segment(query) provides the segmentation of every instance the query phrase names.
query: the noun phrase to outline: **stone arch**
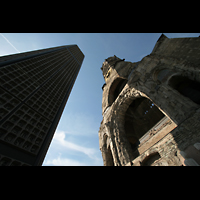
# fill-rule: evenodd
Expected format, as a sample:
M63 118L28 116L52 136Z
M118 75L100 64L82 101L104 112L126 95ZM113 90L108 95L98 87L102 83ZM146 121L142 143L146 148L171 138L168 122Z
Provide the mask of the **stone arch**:
M199 104L200 106L200 83L196 81L192 80L185 76L177 75L173 75L168 82L168 85L179 92L182 95L189 98L191 100L197 104Z
M131 105L132 100L140 97L140 95L139 91L135 90L134 88L130 88L128 84L127 87L123 89L121 96L117 99L116 103L112 105L113 107L110 120L110 126L112 127L113 141L115 145L116 150L115 154L116 152L118 159L116 165L125 165L133 160L134 157L131 148L130 143L129 143L125 134L125 130L123 125L124 123L124 119L125 113L129 105L130 103Z
M181 123L194 112L198 108L200 104L195 103L187 94L187 91L183 91L186 92L186 93L185 97L180 91L177 90L176 85L177 84L182 80L186 80L190 79L192 82L195 81L200 83L200 74L196 72L194 67L189 65L185 66L178 65L176 66L169 66L169 68L164 67L160 66L155 68L152 72L152 78L156 83L157 84L155 88L157 96L159 91L161 95L161 99L158 103L159 106L166 114L171 119L178 125ZM198 102L200 98L200 94L198 95L197 96L197 102ZM186 67L188 67L188 70L185 70ZM179 107L177 110L175 109ZM184 109L180 109L181 107Z
M103 137L103 146L104 156L103 156L105 160L105 162L104 162L106 166L114 166L114 162L112 152L111 150L109 138L107 134L104 134Z
M161 130L162 134L164 135L168 134L171 129L168 128L168 133L166 130L163 134L163 131L165 126L169 127L171 123L171 121L164 113L161 109L157 107L156 105L147 95L140 91L134 88L127 84L126 86L121 93L120 98L119 97L113 106L113 112L111 115L111 124L113 131L118 156L121 163L121 165L125 165L129 162L130 162L140 155L153 145L156 141L150 146L148 148L144 147L145 145L141 146L141 144L139 145L142 149L139 153L138 149L138 139L142 138L143 139L142 137L147 134L149 138L153 137L154 135L155 134ZM151 130L147 131L147 133L145 129L142 134L138 137L136 138L131 138L136 140L134 141L127 137L125 125L126 121L126 113L133 101L139 101L143 98L147 101L153 102L152 103L148 105L155 107L157 111L155 112L159 112L159 115L156 121L152 122L151 126L154 126L148 128L153 129L155 126L156 130ZM139 100L136 99L141 99Z
M108 97L108 104L109 106L112 105L113 102L115 101L119 94L122 90L126 84L127 83L127 79L121 78L122 77L117 77L112 83L109 90Z
M196 69L195 71L195 68L189 65L185 65L183 68L177 67L168 66L166 67L158 66L153 69L151 73L152 75L152 79L155 81L159 81L161 83L166 83L164 84L169 85L169 83L170 79L174 76L181 76L186 77L191 80L198 82L200 82L200 75ZM187 70L184 69L187 68Z
M200 166L200 143L198 142L195 143L190 145L185 148L184 151L180 151L180 155L181 155L183 159L181 159L181 161L184 167L185 166Z
M165 117L165 116L151 100L145 97L141 97L134 100L132 102L129 106L125 114L125 121L124 126L126 134L127 137L131 145L132 150L135 151L138 145L148 139L150 135L155 134L157 130L155 129L160 129L158 128L163 126L161 125L158 124ZM145 136L146 133L148 133L146 137ZM156 124L158 125L155 127Z
M153 80L158 81L161 83L167 83L168 81L168 79L172 78L170 77L176 74L177 72L171 69L163 67L157 67L153 70L152 75Z
M157 161L161 158L160 154L156 151L157 152L154 152L149 155L145 157L141 163L141 166L154 166Z

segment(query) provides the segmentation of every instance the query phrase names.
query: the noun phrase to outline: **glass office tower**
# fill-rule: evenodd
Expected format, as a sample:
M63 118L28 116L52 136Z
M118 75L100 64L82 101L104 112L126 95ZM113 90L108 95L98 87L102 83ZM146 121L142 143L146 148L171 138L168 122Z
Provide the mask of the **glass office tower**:
M73 86L84 58L84 55L77 45L67 45L57 47L39 50L0 57L0 166L41 166L64 108Z

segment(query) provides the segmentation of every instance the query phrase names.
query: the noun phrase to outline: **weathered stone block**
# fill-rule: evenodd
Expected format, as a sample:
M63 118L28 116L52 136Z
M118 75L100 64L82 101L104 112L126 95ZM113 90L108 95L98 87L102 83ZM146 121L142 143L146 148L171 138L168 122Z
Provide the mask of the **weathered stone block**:
M200 164L200 125L199 121L200 117L200 91L199 87L200 77L199 71L200 57L200 38L177 38L169 39L163 33L158 40L151 54L143 58L140 62L134 63L126 62L114 56L107 59L103 64L102 69L106 84L103 89L102 108L103 118L99 132L99 143L105 165L125 166L137 166L144 165L159 166L196 165ZM127 80L126 84L123 85L119 80L119 78ZM113 94L115 97L113 102L109 101Z

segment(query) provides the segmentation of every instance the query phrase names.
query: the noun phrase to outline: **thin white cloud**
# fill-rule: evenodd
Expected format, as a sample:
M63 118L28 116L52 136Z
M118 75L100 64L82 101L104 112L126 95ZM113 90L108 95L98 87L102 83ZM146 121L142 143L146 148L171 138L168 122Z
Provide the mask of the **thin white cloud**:
M93 136L95 135L97 131L96 131L99 126L99 123L96 122L94 118L94 116L87 115L83 113L66 113L64 112L62 116L62 118L59 125L61 128L59 129L64 130L66 126L67 127L67 131L66 129L65 133L73 135L89 136Z
M14 49L20 53L22 53L8 40L1 32L0 35L14 48Z
M92 148L86 147L67 141L66 140L67 133L63 131L57 129L55 134L50 148L44 161L43 166L82 166L93 165L97 166L102 165L102 158L99 149ZM86 157L83 155L85 153ZM79 156L80 160L78 158Z
M80 152L84 153L85 154L90 157L90 158L95 159L95 155L96 151L95 149L91 148L84 147L71 142L66 141L65 138L65 132L63 131L57 130L54 136L53 140L57 143L59 143L56 145L60 145L64 147L65 148Z
M72 159L64 158L60 158L60 156L57 157L57 158L45 161L44 164L44 165L49 166L47 165L60 166L83 166L87 164L85 164L80 162Z

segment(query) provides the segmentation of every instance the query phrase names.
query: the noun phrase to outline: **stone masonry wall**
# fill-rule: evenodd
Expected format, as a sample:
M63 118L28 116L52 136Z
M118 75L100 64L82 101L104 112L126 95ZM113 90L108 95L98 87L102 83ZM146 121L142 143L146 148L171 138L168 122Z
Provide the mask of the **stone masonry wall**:
M106 83L103 88L102 109L103 119L99 131L99 143L105 165L113 165L117 166L132 165L136 166L145 165L165 165L188 165L197 164L196 161L184 152L189 146L195 145L195 149L200 142L199 125L200 127L199 118L200 106L189 98L180 94L177 90L170 86L170 80L176 76L186 77L193 81L200 82L199 63L200 48L198 48L200 44L200 38L176 38L170 39L163 35L161 35L151 54L143 58L140 62L136 63L127 62L116 57L111 57L104 62L102 68L103 73ZM133 151L126 135L124 126L125 122L125 114L130 104L136 99L144 97L152 101L155 106L167 117L168 121L159 131L144 143L139 145L136 151ZM109 102L109 97L117 87L118 81L115 79L124 79L128 81L117 97L113 102Z

